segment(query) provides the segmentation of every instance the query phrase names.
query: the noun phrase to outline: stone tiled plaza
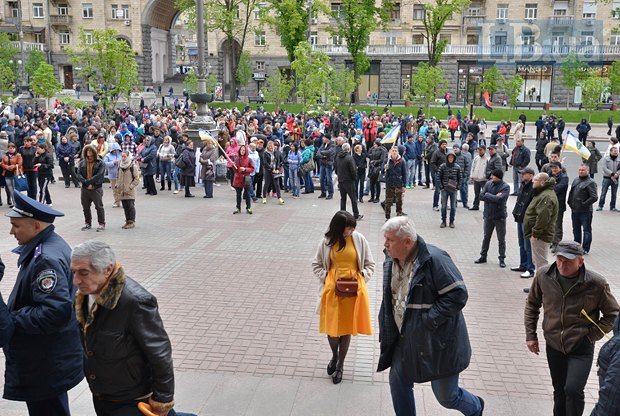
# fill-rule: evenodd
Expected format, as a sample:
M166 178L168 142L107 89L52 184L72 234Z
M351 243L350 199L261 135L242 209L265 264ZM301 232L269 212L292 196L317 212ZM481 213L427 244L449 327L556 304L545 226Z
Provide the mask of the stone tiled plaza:
M315 313L319 286L309 266L322 235L339 204L338 196L331 200L317 199L318 192L298 199L286 198L285 206L278 206L275 199L253 206L254 215L232 215L235 195L225 183L215 189L215 199L204 200L201 187L194 190L197 198L187 199L166 190L153 197L140 194L136 202L137 224L134 230L121 230L124 220L122 209L112 207L112 191L105 186L106 232L80 231L83 221L78 189L66 189L60 181L50 188L55 208L67 214L56 222L57 230L72 246L87 239L101 239L111 244L126 272L157 296L164 322L172 341L177 383L177 409L205 415L393 415L388 384L388 373L375 373L379 352L377 315L381 300L383 239L380 228L385 218L379 204L364 203L359 208L364 217L357 229L368 238L377 266L375 275L368 284L375 335L354 337L344 369L343 383L335 386L324 371L331 354L326 339L318 333L318 317ZM527 351L523 326L524 289L531 281L497 265L497 242L493 239L487 265L475 265L482 237L482 211L471 212L458 208L455 229L439 229L440 217L431 207L432 191L418 188L406 191L404 209L415 221L419 234L431 243L446 249L460 268L470 293L465 312L473 350L472 364L462 375L462 385L486 400L488 415L550 415L552 404L552 387L544 353L537 357ZM607 210L595 213L593 225L594 242L585 264L608 278L615 296L620 296L620 278L617 272L617 231L620 227L620 216ZM15 280L17 256L10 252L17 244L9 232L9 219L0 217L0 253L7 267L0 289L6 300ZM419 415L453 415L438 405L428 384L415 387ZM85 381L70 392L72 412L78 416L95 415ZM519 264L516 228L510 216L507 237L509 267ZM0 415L9 416L26 415L25 404L0 400ZM587 412L598 397L595 365L586 388ZM570 179L576 177L576 155L568 154ZM565 237L571 237L570 216L567 212L564 225ZM516 198L509 198L509 212ZM0 215L9 209L0 206Z

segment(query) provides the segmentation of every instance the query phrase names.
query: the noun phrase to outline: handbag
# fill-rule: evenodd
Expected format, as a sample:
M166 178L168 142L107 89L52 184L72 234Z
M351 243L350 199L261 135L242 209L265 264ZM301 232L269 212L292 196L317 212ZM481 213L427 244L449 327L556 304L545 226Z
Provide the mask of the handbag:
M457 190L457 181L453 179L448 179L447 182L446 187L445 187L447 191L454 192L458 191Z
M180 155L175 161L175 166L182 170L186 168L187 166L187 165L184 161L182 155Z
M358 285L358 281L354 272L350 269L343 271L336 267L337 278L335 286L335 292L337 296L344 297L353 297L357 296Z
M316 166L313 158L311 157L306 163L302 164L301 169L304 173L309 173L315 170Z
M24 172L18 171L17 172L17 173L13 178L14 189L20 192L28 191L28 183L27 179L23 173Z
M272 174L274 179L281 178L284 176L284 175L281 169L277 169L279 170L273 172Z
M248 187L252 186L252 177L250 176L244 176L244 187Z
M149 163L147 162L140 162L139 165L140 168L143 169L147 169L149 165Z

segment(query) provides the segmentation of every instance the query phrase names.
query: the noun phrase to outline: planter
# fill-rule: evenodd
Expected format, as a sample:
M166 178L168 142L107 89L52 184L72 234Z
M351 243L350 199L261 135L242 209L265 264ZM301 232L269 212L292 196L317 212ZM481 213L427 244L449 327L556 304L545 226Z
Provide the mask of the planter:
M214 94L210 93L196 93L194 94L190 94L190 98L193 103L209 103L213 101L214 99Z

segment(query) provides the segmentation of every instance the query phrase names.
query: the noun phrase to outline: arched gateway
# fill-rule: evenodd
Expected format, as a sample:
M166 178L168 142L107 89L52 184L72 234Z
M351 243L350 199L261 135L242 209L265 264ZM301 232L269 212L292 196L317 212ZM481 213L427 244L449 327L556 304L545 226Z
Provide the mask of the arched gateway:
M173 0L144 0L143 4L141 21L142 49L143 61L140 67L140 75L145 83L162 83L166 77L174 75L175 71L176 51L174 38L171 29L173 25L180 13Z

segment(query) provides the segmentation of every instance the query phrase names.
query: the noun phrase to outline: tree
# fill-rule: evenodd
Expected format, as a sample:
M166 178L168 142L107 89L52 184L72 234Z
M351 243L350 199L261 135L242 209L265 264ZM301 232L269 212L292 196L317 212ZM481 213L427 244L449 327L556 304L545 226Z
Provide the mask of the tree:
M336 23L328 28L331 33L345 40L347 49L352 57L354 78L357 83L361 74L367 71L370 65L367 55L365 51L370 41L370 34L380 25L386 30L389 17L389 12L394 6L393 0L382 0L382 4L376 8L374 0L343 0L339 7L331 12L332 17Z
M12 91L16 77L15 72L12 67L6 64L0 64L0 95L6 91Z
M243 51L248 33L253 29L254 13L257 9L259 5L258 0L205 0L204 17L205 15L205 31L222 31L230 49L228 56L228 67L231 71L228 75L230 80L230 101L234 101L237 87L237 67L240 56ZM176 5L179 10L187 15L190 23L190 27L196 28L196 16L195 12L196 0L176 0ZM233 47L239 40L239 48Z
M569 54L561 64L560 71L562 75L561 75L560 79L567 89L566 106L567 110L569 108L570 96L576 87L589 76L587 63L580 61L575 52L570 52Z
M86 78L89 85L100 98L99 102L106 112L113 110L119 97L123 95L128 96L131 90L138 82L138 72L133 50L125 41L117 39L118 33L113 29L92 31L92 44L87 41L85 30L80 29L77 49L68 48L69 60L75 67L79 67L78 74Z
M299 44L295 50L295 59L290 66L296 72L297 86L297 94L302 102L304 113L309 106L318 104L325 90L332 69L330 65L328 56L323 52L317 51L313 51L310 44L305 41Z
M272 0L269 5L271 13L265 13L262 17L264 22L271 27L280 37L280 42L287 52L289 62L293 62L295 48L303 41L307 40L307 35L309 16L309 9L307 6L307 0ZM313 10L325 9L321 2L313 3Z
M588 120L590 119L592 111L596 109L597 105L601 102L601 96L605 93L609 91L610 85L610 80L607 78L603 78L593 75L592 75L579 83L582 89L582 106L588 113Z
M32 76L32 80L30 86L36 94L45 98L46 100L46 107L49 108L49 99L62 90L63 85L59 82L54 73L54 69L52 65L46 63L42 63Z
M427 119L430 115L430 103L435 101L438 97L442 96L447 92L448 82L445 78L445 71L437 66L433 66L425 62L423 62L418 65L416 70L412 77L412 86L415 86L415 98L428 109L426 113Z
M608 76L610 83L610 89L611 93L616 95L620 94L620 61L614 61L612 64L608 74Z
M281 69L279 69L267 78L265 97L268 102L274 102L277 110L287 100L293 88L293 80L287 78L285 71Z
M356 82L353 71L345 67L338 69L333 68L329 75L328 88L329 89L328 96L328 101L330 106L338 105L350 102L351 94L355 91L357 83Z
M240 56L237 68L236 74L236 78L242 88L243 87L247 86L252 76L252 66L250 60L250 55L247 51L243 51ZM235 97L235 101L236 99L239 97Z
M10 65L10 61L14 59L19 50L18 48L14 47L8 34L9 33L0 32L0 65Z
M509 109L509 115L508 119L511 120L511 111L515 108L520 94L524 84L523 78L520 75L516 74L512 79L508 80L504 79L503 85L503 89L508 101Z
M504 78L499 71L495 64L486 70L485 69L483 80L480 84L481 92L487 90L489 94L489 98L492 102L494 93L500 90L500 88L505 82Z
M40 51L35 49L30 51L25 63L25 70L29 77L32 77L38 68L42 63L46 63L45 55Z
M430 66L436 66L440 63L441 56L448 42L446 39L440 40L440 35L447 20L451 20L455 13L461 13L470 4L470 0L436 0L434 4L428 3L423 3L419 2L424 5L424 12L423 23L425 32L423 36L425 38L428 50L428 58Z
M197 77L193 68L190 68L188 72L185 75L185 77L183 83L184 88L187 92L189 94L193 94L197 92L198 88L198 82Z

